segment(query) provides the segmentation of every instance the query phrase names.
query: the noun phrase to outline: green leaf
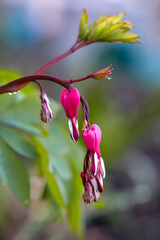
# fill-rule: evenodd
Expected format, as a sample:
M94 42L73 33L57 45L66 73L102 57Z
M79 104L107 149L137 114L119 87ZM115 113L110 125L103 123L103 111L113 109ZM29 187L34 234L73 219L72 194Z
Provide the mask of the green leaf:
M112 35L115 31L116 30L120 28L126 24L122 22L123 23L118 23L113 25L110 27L106 29L100 34L99 35L99 39L101 39L106 38L109 34L110 36L112 32Z
M39 98L39 94L35 89L35 91L29 94L29 92L27 95L20 92L18 92L15 96L14 94L10 95L6 94L0 95L0 122L1 122L10 126L15 127L30 133L35 134L40 134L41 132L40 125L38 127L38 123L42 125L46 125L41 122L39 114L40 114L41 102ZM55 101L51 100L51 107L54 111L55 116L59 109L59 105Z
M26 207L28 207L30 203L30 188L28 175L26 169L17 157L13 152L1 138L0 140L0 175L3 179L4 180L5 179L8 184L19 201Z
M49 167L51 172L52 172L61 178L68 180L72 178L72 175L71 170L69 164L66 159L70 149L69 150L68 142L64 140L64 135L62 134L61 133L56 124L56 127L50 124L50 131L48 135L45 136L47 137L38 137L38 139L43 145L47 150L49 154ZM63 149L62 147L63 145Z
M83 12L80 19L79 28L79 34L78 38L80 42L81 41L87 39L87 38L89 32L88 27L88 13L86 9L83 9Z
M35 97L36 91L35 93L29 94L28 97L26 97L21 100L12 106L12 105L9 106L3 114L0 119L7 123L21 122L26 123L36 123L41 120L39 119L40 105L40 99L39 101L38 97L39 96ZM10 97L10 101L12 101L12 96L7 96ZM19 94L18 92L17 95Z
M37 151L39 155L39 158L41 171L44 176L46 180L51 193L53 197L56 201L62 208L66 208L63 197L61 190L59 187L57 180L52 172L50 172L49 167L49 156L47 151L44 147L36 138L32 138L33 141L35 145Z
M72 178L72 174L69 166L67 163L66 158L62 156L58 156L61 154L57 154L55 149L55 153L51 154L49 160L50 158L50 166L49 164L50 171L56 174L61 178L68 180ZM65 170L62 170L63 169Z
M140 36L136 34L132 33L128 33L128 30L129 31L134 27L131 22L127 21L122 21L122 19L125 15L125 13L121 13L118 15L114 16L106 15L108 16L102 15L93 23L88 26L88 14L86 10L83 11L80 21L79 40L79 41L86 40L90 43L95 42L125 42L134 43L138 43L141 41L137 38L140 38Z
M113 16L112 24L116 24L119 23L126 14L127 13L123 12L118 15L116 16Z
M9 128L4 126L0 126L0 137L15 151L23 156L33 158L37 157L37 154L33 146L29 140L25 136L21 134L17 131L14 129Z
M137 38L141 37L140 36L136 34L132 33L125 32L125 33L118 32L114 34L107 37L107 40L111 42L114 41L121 42L136 43L140 42Z
M2 85L10 82L11 81L19 78L23 76L22 75L14 71L7 69L0 69L0 85ZM32 82L31 84L29 84L22 90L20 91L26 94L33 92L36 89L32 86Z
M0 85L6 84L7 83L15 79L22 77L22 75L18 73L8 69L0 69Z
M100 32L101 34L104 30L106 26L106 21L104 21L99 23L94 27L92 27L92 31L90 33L88 38L90 41L94 41L99 38Z
M68 214L71 230L72 228L72 231L76 232L80 238L83 236L83 227L84 229L83 222L83 214L81 202L82 202L82 190L83 188L81 182L80 174L79 173L77 177L77 172L73 165L72 164L73 169L72 167L74 181L72 181L71 186L72 187L71 194L72 197L71 197L69 206L68 207L69 209Z

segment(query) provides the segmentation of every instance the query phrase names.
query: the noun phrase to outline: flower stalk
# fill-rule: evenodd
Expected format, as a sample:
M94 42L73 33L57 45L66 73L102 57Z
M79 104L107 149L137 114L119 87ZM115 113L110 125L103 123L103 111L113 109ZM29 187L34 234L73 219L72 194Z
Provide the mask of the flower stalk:
M86 80L90 78L95 78L95 73L88 75L82 78L74 79L70 80L66 80L52 75L36 74L31 75L19 78L8 83L4 85L0 86L0 94L16 92L20 91L23 88L29 83L31 82L35 82L38 80L46 81L50 81L58 84L68 89L70 85L71 84L82 81ZM109 69L110 73L108 74L111 74L111 71L114 69Z

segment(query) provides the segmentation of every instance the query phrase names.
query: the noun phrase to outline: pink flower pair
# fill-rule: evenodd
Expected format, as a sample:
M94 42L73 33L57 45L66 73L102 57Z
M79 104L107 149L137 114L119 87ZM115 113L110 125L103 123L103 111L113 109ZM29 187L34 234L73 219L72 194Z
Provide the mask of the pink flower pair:
M66 115L69 119L68 124L69 122L69 128L71 137L73 141L77 141L79 137L78 124L77 116L80 100L82 101L83 115L84 126L83 133L83 138L87 148L87 153L85 157L84 162L83 172L81 172L81 176L84 189L83 198L86 203L92 203L93 201L98 202L100 197L100 195L103 191L103 180L106 174L105 172L105 168L103 160L101 156L99 147L101 139L101 131L98 125L94 124L90 126L89 119L88 120L89 112L88 105L84 98L80 96L80 94L77 89L71 88L70 90L66 89L62 91L60 100L63 107L65 111Z

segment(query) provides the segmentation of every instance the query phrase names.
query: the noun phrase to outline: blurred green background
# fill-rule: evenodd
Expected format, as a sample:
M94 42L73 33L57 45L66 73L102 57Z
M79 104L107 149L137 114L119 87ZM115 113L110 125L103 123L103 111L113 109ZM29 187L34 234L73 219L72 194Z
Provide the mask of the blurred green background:
M79 78L106 67L112 63L114 69L111 81L104 80L98 81L91 79L75 85L88 102L90 109L90 121L99 125L102 131L101 153L106 165L107 176L104 182L104 192L101 197L100 203L86 206L82 200L82 187L79 173L82 169L83 159L86 150L81 137L76 145L70 139L66 117L62 109L58 104L62 87L48 82L43 85L48 95L56 101L52 103L56 118L46 127L39 122L40 102L38 98L39 93L30 89L14 96L5 95L0 97L0 134L3 140L0 139L1 147L5 142L16 152L28 171L31 188L31 204L29 209L25 209L17 200L8 188L3 186L4 180L0 187L0 240L44 240L75 239L82 237L87 240L91 239L124 240L160 240L160 189L159 185L160 177L160 50L159 42L160 38L159 18L160 2L147 0L138 1L99 0L95 1L89 0L76 1L72 0L10 0L0 0L0 68L10 69L23 75L29 75L35 72L46 63L70 48L77 37L79 18L84 7L88 10L91 23L102 14L118 14L122 12L127 12L126 19L133 21L136 28L132 31L141 35L143 44L94 44L78 51L71 56L63 60L47 71L48 74L52 74L66 79ZM4 130L5 126L16 127L25 139L21 140L16 144L13 140L15 134ZM13 79L18 76L3 70L0 74L0 84ZM16 177L16 172L10 172L3 178L0 171L1 180L8 178L8 184L16 196L11 177ZM54 175L53 180L44 165L46 158L49 162ZM82 116L81 109L79 109L79 128L82 129ZM63 196L56 197L59 191L56 184L56 179ZM46 177L49 188L46 187L44 178L40 177L40 173ZM18 199L25 205L24 197L18 194ZM63 200L67 207L67 211L63 207ZM16 104L22 99L22 105ZM41 160L37 161L37 152ZM21 141L24 145L19 149ZM39 126L33 126L36 122ZM28 152L32 152L28 157ZM17 164L17 169L21 167Z

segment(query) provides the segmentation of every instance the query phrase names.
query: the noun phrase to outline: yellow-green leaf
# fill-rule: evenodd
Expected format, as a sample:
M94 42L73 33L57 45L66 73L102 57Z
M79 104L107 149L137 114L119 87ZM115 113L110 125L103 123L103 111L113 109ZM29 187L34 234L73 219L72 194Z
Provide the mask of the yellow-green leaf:
M111 22L114 24L119 23L126 14L127 13L123 12L119 14L120 15L115 16L114 20Z
M137 43L141 41L137 39L141 37L140 36L136 34L132 33L126 34L134 27L130 21L122 21L122 19L125 15L127 13L121 13L117 15L113 16L107 15L106 17L104 14L99 17L96 21L88 26L88 13L84 8L82 15L81 15L79 31L79 38L78 36L79 41L86 40L90 43L95 42L130 42Z
M88 36L87 36L89 31L88 30L88 13L86 9L83 9L83 12L80 19L79 30L79 35L78 37L79 41L85 40Z
M120 34L116 33L118 34L108 36L107 40L111 42L115 41L118 42L133 42L131 43L136 42L134 43L138 42L136 43L140 42L139 39L136 39L140 37L139 35L132 33L125 32L121 34L119 33Z

